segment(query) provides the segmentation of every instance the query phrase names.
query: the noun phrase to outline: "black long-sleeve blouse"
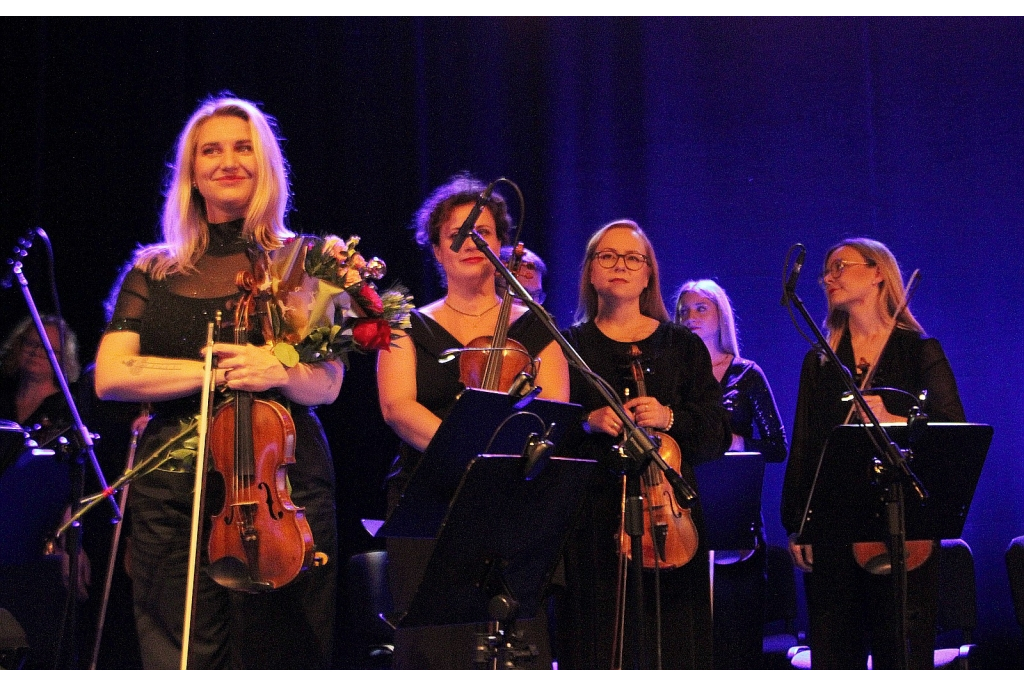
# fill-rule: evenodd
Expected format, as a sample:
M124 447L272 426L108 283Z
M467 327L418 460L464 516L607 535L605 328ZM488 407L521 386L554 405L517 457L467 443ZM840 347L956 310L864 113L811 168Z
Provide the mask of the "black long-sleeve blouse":
M722 378L723 401L730 414L731 433L744 437L744 450L760 452L766 462L778 463L785 461L787 454L786 433L772 392L762 369L753 361L736 357Z
M805 357L802 368L790 455L783 487L781 511L783 525L790 535L798 530L819 457L833 428L843 423L850 407L850 403L841 401L846 386L837 368L815 350L810 350ZM916 397L924 390L929 390L924 410L934 422L965 422L965 416L951 367L939 342L906 329L895 329L882 355L872 385L876 388L888 387L903 390ZM896 393L881 393L887 412L906 417L914 403L912 398ZM847 331L842 337L836 352L841 362L849 369L854 369L854 357L850 337Z
M710 357L700 338L683 327L663 322L650 337L635 343L641 351L647 394L673 409L674 421L668 433L679 445L683 459L691 467L720 457L728 447L731 439L727 415L721 402L721 389L712 372ZM631 370L630 343L619 342L606 337L593 322L585 322L566 331L566 337L593 371L610 383L623 396L624 389L629 388L631 396L636 397L636 389ZM572 401L580 403L586 413L605 405L604 399L574 368L570 375ZM587 436L582 449L585 455L610 465L613 437L601 434Z

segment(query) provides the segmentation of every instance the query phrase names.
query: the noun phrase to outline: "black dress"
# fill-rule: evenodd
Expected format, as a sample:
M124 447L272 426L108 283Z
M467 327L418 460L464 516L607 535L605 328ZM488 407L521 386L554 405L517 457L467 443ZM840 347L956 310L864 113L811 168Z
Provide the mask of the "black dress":
M255 595L227 590L200 572L190 647L190 668L329 668L332 664L337 562L337 536L333 463L323 430L311 408L291 403L272 391L262 394L288 406L296 429L295 463L287 468L292 502L305 510L318 556L325 561L277 591ZM181 646L194 475L189 463L173 458L132 483L128 503L130 522L130 564L137 626L144 668L178 668ZM210 247L196 265L198 273L155 280L136 268L125 276L108 331L131 330L140 333L140 355L200 360L208 323L220 309L227 320L240 293L233 282L238 271L252 269L239 221L210 226ZM199 393L193 396L153 404L153 418L140 439L136 463L140 464L199 410Z
M756 531L757 546L751 555L737 558L731 563L716 563L714 582L714 664L716 669L757 669L763 666L762 651L767 562L763 521ZM732 433L744 437L744 451L760 452L766 462L777 463L785 460L787 453L786 434L770 387L762 370L755 362L737 357L731 363L722 378L723 401L729 413Z
M441 364L437 361L445 350L464 346L441 325L422 312L415 310L411 314L412 326L408 333L415 346L417 401L443 420L449 413L463 387L459 377L459 366L453 363ZM397 630L393 666L397 669L455 669L472 668L476 641L477 625L401 629ZM390 538L387 543L389 577L396 615L406 611L423 577L434 546L434 540ZM509 326L508 337L521 343L532 357L538 356L552 341L551 333L531 311L527 311ZM396 506L422 454L403 443L388 479L389 514ZM540 653L532 662L537 668L550 668L550 644L544 619L535 619L516 622L525 632L525 639L539 649Z
M614 629L620 520L623 488L611 436L596 434L579 438L578 455L599 460L564 551L566 592L558 626L559 668L610 669ZM680 475L696 490L693 466L720 457L730 444L731 436L719 386L712 372L710 357L701 339L683 327L663 322L650 337L635 343L641 350L648 394L672 408L675 418L669 434L679 444L683 459ZM703 542L703 523L699 506L694 507L693 516L701 543L692 561L677 569L660 572L663 668L710 668L712 664L711 614L708 551ZM565 336L591 368L621 393L629 386L631 396L637 396L631 373L630 343L617 342L604 335L592 321L569 328ZM586 413L605 405L603 399L576 370L571 370L571 400L581 404ZM646 663L654 667L654 573L644 572L644 584L649 655ZM629 649L634 635L627 630L624 666L645 662Z
M813 668L863 669L870 649L875 668L893 668L898 652L894 648L896 628L890 604L890 576L870 575L856 564L849 545L814 544L814 571L804 575L810 621L809 632ZM782 494L782 523L790 535L798 531L818 461L832 428L843 423L850 405L840 399L846 388L837 368L813 350L804 356L791 449ZM929 390L925 411L933 422L964 422L965 418L952 369L938 341L904 329L895 329L883 353L872 386L903 389L915 397L924 389ZM928 561L907 575L908 636L911 668L932 668L937 604L937 566L934 553ZM907 417L913 399L889 392L882 397L888 412ZM849 332L845 332L836 351L841 362L849 369L855 369ZM869 642L865 636L870 630L875 636Z

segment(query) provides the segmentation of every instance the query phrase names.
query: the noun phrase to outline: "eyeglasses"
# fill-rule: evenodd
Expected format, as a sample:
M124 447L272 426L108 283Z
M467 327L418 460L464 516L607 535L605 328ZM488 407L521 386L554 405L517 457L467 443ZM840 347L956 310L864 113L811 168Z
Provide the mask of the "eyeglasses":
M644 265L649 264L649 258L642 254L634 252L623 254L618 253L613 250L603 250L595 254L594 258L600 266L607 269L611 269L615 267L621 258L629 271L639 271Z
M859 265L875 267L877 265L873 262L851 262L843 260L837 260L828 265L823 271L819 278L819 284L823 284L826 277L830 276L834 279L838 279L847 267Z
M22 350L31 353L33 353L40 350L45 352L45 347L40 340L34 338L32 339L27 339L22 342ZM58 347L54 347L54 351L57 356L61 356L62 350Z

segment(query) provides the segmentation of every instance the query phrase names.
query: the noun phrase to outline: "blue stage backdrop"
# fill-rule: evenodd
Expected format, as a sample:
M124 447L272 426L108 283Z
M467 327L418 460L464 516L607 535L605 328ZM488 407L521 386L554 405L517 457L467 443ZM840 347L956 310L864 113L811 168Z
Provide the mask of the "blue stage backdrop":
M175 136L201 97L224 90L258 101L279 119L295 195L291 226L298 231L361 235L363 252L379 255L422 304L441 295L432 266L416 248L407 227L412 214L428 191L455 172L468 169L487 182L503 175L517 182L526 197L524 241L548 262L548 306L563 326L573 321L582 251L589 234L613 218L632 217L650 234L658 251L667 301L685 279L713 277L730 293L738 316L742 353L764 367L787 425L791 429L800 364L808 345L779 304L784 257L794 242L806 244L809 260L797 290L816 318L824 317L825 300L815 281L826 248L843 237L865 234L889 244L905 272L923 272L912 309L929 333L941 340L956 374L969 421L994 425L995 435L963 535L975 553L979 589L978 667L1021 668L1023 653L1002 556L1011 538L1024 533L1021 339L1024 118L1024 21L1018 19L860 18L584 19L7 19L0 30L0 246L6 258L15 238L30 227L43 226L54 243L57 291L87 357L93 355L104 323L102 300L135 245L154 240L163 179ZM342 535L348 552L374 546L357 521L383 513L382 481L396 444L377 410L372 358L355 359L338 403L321 409L337 460ZM768 466L764 498L770 542L784 543L777 509L784 465ZM41 309L53 309L42 250L34 250L25 265ZM0 293L4 332L26 312L17 289ZM113 476L121 455L106 456Z

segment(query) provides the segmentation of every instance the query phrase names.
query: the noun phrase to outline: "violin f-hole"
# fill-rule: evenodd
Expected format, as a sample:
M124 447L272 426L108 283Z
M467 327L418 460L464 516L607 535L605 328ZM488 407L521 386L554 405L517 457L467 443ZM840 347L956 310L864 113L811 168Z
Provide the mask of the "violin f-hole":
M279 509L275 512L274 507L274 500L273 493L269 485L264 482L260 482L257 488L264 492L265 496L265 503L267 507L268 513L272 519L279 520L283 518L284 514L283 510Z

